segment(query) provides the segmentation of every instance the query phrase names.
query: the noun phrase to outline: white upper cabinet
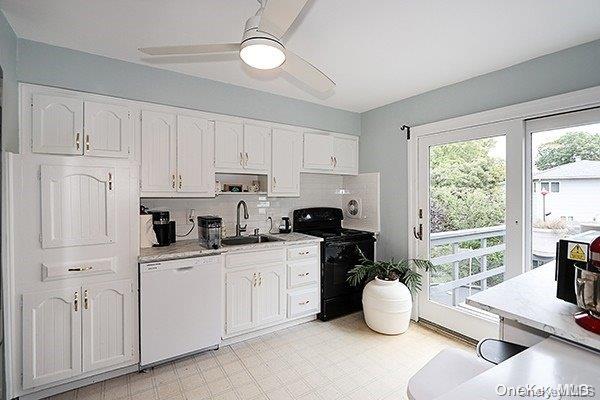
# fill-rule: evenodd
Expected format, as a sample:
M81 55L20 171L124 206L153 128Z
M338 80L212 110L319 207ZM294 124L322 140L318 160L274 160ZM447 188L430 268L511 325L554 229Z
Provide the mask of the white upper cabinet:
M245 158L244 151L244 129L242 123L236 123L220 121L215 121L215 148L214 153L215 167L216 171L222 171L227 172L243 170Z
M215 170L218 172L268 174L271 161L270 159L271 137L271 127L264 125L245 124L233 122L215 121Z
M131 110L124 106L99 102L87 101L77 98L58 95L32 94L32 151L38 153L72 155L81 155L101 157L128 158L130 154L130 148L134 133L134 127Z
M332 171L334 162L333 159L333 138L331 135L324 133L304 133L304 147L303 151L304 159L304 170L325 171Z
M129 157L131 143L133 136L133 127L132 112L126 107L118 105L86 101L84 105L85 134L83 147L86 155L105 157L117 157L125 158Z
M141 145L142 149L141 172L141 191L156 192L170 192L176 190L176 154L177 150L176 127L176 114L171 114L144 110L142 113L142 134Z
M82 308L83 369L83 373L124 363L133 358L133 336L134 332L133 307L133 293L131 280L125 280L85 286L83 287Z
M335 174L345 174L358 175L358 138L351 135L345 135L322 132L304 132L303 158L303 171L310 172L317 172Z
M358 175L358 137L342 136L334 136L334 166L333 171L336 173Z
M271 179L269 183L269 196L300 196L300 189L299 185L301 164L302 160L302 133L274 128L272 134Z
M184 115L180 115L150 111L142 111L142 133L141 188L143 197L214 197L214 123L205 119Z
M42 248L46 248L113 243L115 234L115 169L108 167L86 167L41 165Z
M213 123L204 119L185 116L178 116L177 123L177 163L178 179L177 191L187 193L195 193L199 195L214 196L215 187L213 154L214 142Z
M263 126L248 124L244 124L244 169L249 171L267 174L270 166L271 146L271 128L267 126Z
M34 94L32 98L32 151L36 153L79 155L83 155L83 135L84 103L80 99L62 96Z
M26 389L73 377L81 373L81 293L79 287L69 287L56 290L23 294L23 387Z

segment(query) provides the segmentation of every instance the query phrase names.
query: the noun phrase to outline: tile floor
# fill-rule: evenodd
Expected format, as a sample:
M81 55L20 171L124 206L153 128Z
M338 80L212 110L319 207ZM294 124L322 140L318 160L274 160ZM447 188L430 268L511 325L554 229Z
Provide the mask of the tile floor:
M362 312L328 322L315 321L280 331L154 368L146 373L134 373L52 397L57 400L150 400L154 399L185 400L290 400L294 399L311 400L361 400L378 399L393 400L406 398L406 385L410 376L443 348L456 347L474 351L473 347L435 332L414 322L405 334L394 336L380 335L368 329L363 320Z

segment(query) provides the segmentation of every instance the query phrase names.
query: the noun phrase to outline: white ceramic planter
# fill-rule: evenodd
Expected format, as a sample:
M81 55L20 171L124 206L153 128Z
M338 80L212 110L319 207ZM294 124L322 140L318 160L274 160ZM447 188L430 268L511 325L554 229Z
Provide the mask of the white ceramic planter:
M568 229L562 229L558 230L538 228L533 227L532 232L533 230L532 250L533 254L540 257L554 257L556 252L556 243L568 233Z
M394 281L388 281L375 278L364 287L362 298L363 307L366 324L374 331L385 334L394 335L403 333L408 329L409 325L412 308L412 298L409 290L404 284L400 283L398 279Z

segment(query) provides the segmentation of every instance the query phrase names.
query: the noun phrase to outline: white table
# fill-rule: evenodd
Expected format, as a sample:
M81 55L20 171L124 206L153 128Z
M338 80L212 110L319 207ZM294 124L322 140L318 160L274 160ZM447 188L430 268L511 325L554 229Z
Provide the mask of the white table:
M582 385L589 385L595 392L595 396L565 396L561 399L573 399L600 398L600 354L565 342L555 338L548 338L519 354L473 378L441 396L435 400L473 400L507 398L518 398L522 399L531 398L542 399L546 397L537 396L532 392L525 396L500 396L508 388L527 387L556 389L561 385L567 384ZM559 398L555 396L550 399Z
M467 304L496 314L503 318L553 336L559 337L595 350L600 350L600 335L593 333L582 328L575 323L572 315L581 310L575 305L556 298L556 283L554 279L554 264L547 264L538 268L504 282L472 296L466 300Z

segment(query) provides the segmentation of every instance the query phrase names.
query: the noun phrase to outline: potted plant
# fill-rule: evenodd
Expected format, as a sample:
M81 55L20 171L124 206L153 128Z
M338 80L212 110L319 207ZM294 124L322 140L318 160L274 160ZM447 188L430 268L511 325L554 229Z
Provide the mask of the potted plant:
M421 290L422 277L418 270L428 271L434 267L430 261L421 259L380 261L367 260L362 253L361 263L349 271L348 282L352 285L356 286L364 282L368 282L363 290L362 299L365 322L373 331L392 335L404 333L408 329L412 308L412 296Z
M549 220L537 220L533 223L532 232L533 230L532 250L534 255L544 258L551 258L555 256L557 241L569 233L568 224L564 219L551 219Z

